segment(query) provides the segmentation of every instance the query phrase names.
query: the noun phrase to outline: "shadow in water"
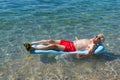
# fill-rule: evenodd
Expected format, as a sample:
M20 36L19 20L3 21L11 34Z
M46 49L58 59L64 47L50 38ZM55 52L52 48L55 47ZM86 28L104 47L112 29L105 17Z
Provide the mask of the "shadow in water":
M74 62L78 61L79 63L80 60L84 61L88 60L92 59L91 60L95 59L99 59L97 60L101 59L105 61L111 61L116 59L120 59L120 55L112 53L113 52L104 52L103 54L99 55L92 55L91 57L81 58L83 59L78 59L75 54L73 55L69 54L71 55L66 54L68 55L62 54L64 55L47 54L43 55L40 56L40 61L46 64L49 64L54 63L59 60L62 60L62 62L67 60L68 61L72 62L71 61L73 62L76 61Z
M45 64L49 64L57 62L56 61L55 56L57 55L53 54L42 54L44 55L40 55L40 61L44 63Z
M110 52L105 52L103 53L101 58L105 60L110 61L117 59L120 59L120 55L118 54L117 54Z

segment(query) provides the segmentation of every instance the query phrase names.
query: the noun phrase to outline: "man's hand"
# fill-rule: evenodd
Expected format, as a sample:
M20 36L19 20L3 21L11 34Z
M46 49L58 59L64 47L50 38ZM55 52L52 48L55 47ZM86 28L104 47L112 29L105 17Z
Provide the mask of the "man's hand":
M79 58L77 59L87 57L87 55L85 55L77 54L77 58Z
M75 40L79 40L77 36L75 36Z

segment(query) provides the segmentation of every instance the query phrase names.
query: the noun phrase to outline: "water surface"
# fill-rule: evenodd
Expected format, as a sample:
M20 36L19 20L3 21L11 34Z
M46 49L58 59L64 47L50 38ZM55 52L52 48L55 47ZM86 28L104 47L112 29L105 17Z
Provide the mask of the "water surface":
M44 79L57 80L61 80L65 79L74 80L89 80L87 79L96 80L104 80L102 79L111 80L118 80L120 77L120 64L119 66L120 60L120 46L119 48L120 40L120 31L119 33L120 27L120 14L120 1L118 0L99 0L101 1L95 0L18 0L20 1L12 0L0 0L0 48L0 80L8 80L6 79L14 80L18 80L16 79L23 80L29 79L38 80ZM74 37L77 36L80 38L90 38L98 34L100 33L104 34L106 39L105 44L106 49L103 55L98 57L94 57L94 56L83 59L75 59L70 56L66 56L66 58L64 58L59 55L58 54L59 60L55 61L55 56L57 55L29 55L29 53L24 49L23 44L25 41L32 42L30 41L35 41L43 39L65 39L74 40Z

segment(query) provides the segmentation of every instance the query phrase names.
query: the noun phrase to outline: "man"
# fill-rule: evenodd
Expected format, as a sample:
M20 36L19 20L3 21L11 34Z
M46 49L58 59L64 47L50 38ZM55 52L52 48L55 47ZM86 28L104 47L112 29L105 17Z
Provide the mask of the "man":
M73 41L63 40L50 40L52 39L48 40L43 40L35 42L29 43L31 44L28 43L24 44L24 45L28 51L31 50L51 50L49 49L56 50L60 50L68 52L72 51L81 50L87 50L87 53L83 55L78 54L77 56L80 57L87 56L93 53L94 50L97 44L103 43L105 40L104 36L102 34L98 34L98 35L90 39L77 39L79 38L75 37L76 40L72 42ZM37 48L32 47L33 44L47 44L49 45Z

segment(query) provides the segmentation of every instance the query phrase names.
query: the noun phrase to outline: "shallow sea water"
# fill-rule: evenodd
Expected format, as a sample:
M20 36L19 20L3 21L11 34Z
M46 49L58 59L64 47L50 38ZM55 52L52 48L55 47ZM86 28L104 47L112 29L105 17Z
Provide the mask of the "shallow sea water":
M0 0L0 56L0 80L119 80L120 78L120 30L120 1L118 0L99 0L101 1L95 0L18 0L20 1L12 0ZM91 38L100 33L101 33L105 35L106 40L104 44L106 48L105 53L99 56L92 56L82 59L78 59L73 55L55 55L51 54L47 55L32 55L27 52L23 47L23 43L27 41L28 42L35 41L43 39L63 39L74 40L74 37L77 36L81 39L82 38Z

